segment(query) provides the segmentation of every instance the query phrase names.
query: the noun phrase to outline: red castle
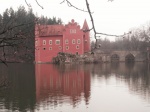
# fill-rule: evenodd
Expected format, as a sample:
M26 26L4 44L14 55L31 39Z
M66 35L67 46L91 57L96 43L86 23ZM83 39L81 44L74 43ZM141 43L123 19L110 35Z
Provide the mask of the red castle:
M74 20L70 20L72 21L65 25L36 25L35 28L35 62L38 63L43 63L52 62L52 58L56 56L59 52L70 53L75 54L82 55L86 52L89 52L90 50L90 44L89 29L88 25L85 19L82 29L80 27Z

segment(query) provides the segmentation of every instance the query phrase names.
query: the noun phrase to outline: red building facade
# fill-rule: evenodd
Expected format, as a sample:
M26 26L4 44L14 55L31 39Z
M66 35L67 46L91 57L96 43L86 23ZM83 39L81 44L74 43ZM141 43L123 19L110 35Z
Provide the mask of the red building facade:
M57 56L58 52L62 52L67 53L77 54L81 55L85 53L90 51L90 45L89 28L87 23L85 19L82 29L74 20L70 20L72 21L65 25L36 25L35 28L35 62L37 63L41 63L52 62L52 58L56 56Z

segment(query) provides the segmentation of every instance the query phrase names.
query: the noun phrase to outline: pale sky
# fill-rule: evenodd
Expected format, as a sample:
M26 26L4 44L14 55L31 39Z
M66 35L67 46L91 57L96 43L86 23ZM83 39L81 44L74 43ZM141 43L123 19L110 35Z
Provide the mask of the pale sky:
M108 0L88 0L90 4L91 11L94 12L93 15L94 20L96 29L97 32L106 33L108 34L121 35L125 32L128 32L130 29L144 25L149 22L150 22L150 0L115 0L112 2L108 2ZM89 14L84 12L79 11L71 7L68 7L66 3L60 4L63 0L38 0L39 4L43 6L44 8L45 9L41 9L37 4L35 0L26 0L32 7L33 11L39 15L37 16L43 15L49 17L53 17L53 16L61 18L64 23L65 24L66 24L73 19L82 26L85 19L86 19L89 25L89 27L91 27L91 23ZM28 10L27 4L26 6L25 0L0 0L0 13L1 13L7 8L13 7L13 9L16 9L21 5L25 6ZM79 8L86 10L85 0L69 0L72 4ZM116 38L114 37L109 37L110 40L114 40ZM106 36L101 36L102 39ZM92 37L92 32L91 35Z

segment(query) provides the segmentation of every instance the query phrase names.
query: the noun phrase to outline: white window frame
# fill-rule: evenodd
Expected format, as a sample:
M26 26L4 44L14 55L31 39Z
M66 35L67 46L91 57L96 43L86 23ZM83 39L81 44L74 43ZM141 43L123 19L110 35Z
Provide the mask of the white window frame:
M77 43L80 44L81 42L80 38L79 40L78 38Z
M52 47L49 47L49 50L52 50Z
M57 45L61 45L60 44L60 40L55 40L55 44ZM59 43L57 43L58 41Z
M46 40L43 40L43 45L46 45Z
M69 50L69 46L66 46L66 50Z
M49 45L52 45L52 40L49 40Z
M65 44L69 44L69 40L67 38L65 41Z
M72 39L72 44L75 44L75 39Z

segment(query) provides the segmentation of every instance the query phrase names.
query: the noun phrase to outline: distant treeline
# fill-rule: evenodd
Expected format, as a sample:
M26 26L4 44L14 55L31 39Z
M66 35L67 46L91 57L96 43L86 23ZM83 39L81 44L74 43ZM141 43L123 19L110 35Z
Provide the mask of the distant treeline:
M32 9L31 8L27 10L26 10L24 6L20 6L17 10L15 10L12 8L7 9L2 13L4 14L0 14L0 60L7 61L5 60L10 60L14 58L16 58L16 60L31 61L35 60L34 59L34 31L35 23L38 22L38 24L49 24L47 25L56 24L62 24L62 20L60 18L52 17L54 18L49 18L44 16L38 17L34 14ZM8 59L9 58L11 59Z
M108 51L121 50L134 50L145 51L148 49L146 48L150 46L150 25L146 25L138 28L135 28L130 31L131 33L123 37L117 37L115 41L111 41L108 39L107 38L103 39L98 39L97 47L102 50ZM92 50L95 46L95 42L93 40L91 43L91 48Z

